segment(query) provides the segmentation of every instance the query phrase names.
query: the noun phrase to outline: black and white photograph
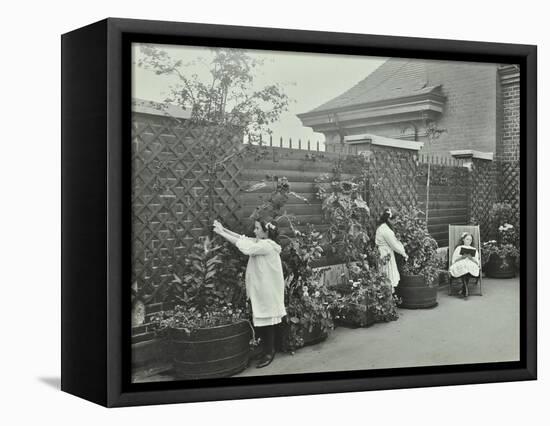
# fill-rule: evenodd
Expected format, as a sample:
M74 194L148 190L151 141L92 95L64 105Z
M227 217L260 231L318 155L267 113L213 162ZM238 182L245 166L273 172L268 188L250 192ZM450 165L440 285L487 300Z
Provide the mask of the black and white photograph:
M543 2L416 1L358 2L211 0L196 2L125 0L84 3L25 0L4 6L2 72L3 117L2 214L2 397L1 424L96 426L191 424L229 426L332 426L358 422L378 426L543 425L550 386L550 310L545 305L550 298L548 255L550 198L544 194L550 182L550 128L544 124L549 114L550 36Z
M516 362L520 360L520 119L520 66L516 64L250 49L134 42L131 51L131 289L131 382L136 383L194 381L223 378Z

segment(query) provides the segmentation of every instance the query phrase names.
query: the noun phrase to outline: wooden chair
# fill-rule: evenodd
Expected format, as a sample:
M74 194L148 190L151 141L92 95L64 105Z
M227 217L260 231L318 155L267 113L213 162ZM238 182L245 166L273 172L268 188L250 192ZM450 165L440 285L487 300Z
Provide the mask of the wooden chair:
M473 245L478 251L481 266L481 258L482 254L481 249L481 242L479 225L449 225L449 244L448 267L450 268L452 261L452 256L454 251L460 240L462 233L467 232L473 236ZM479 276L470 280L469 287L473 284L479 285L479 293L470 293L470 295L482 295L482 274L480 269ZM449 271L449 287L448 294L451 295L453 288L453 284L458 281L462 285L461 279L453 277Z

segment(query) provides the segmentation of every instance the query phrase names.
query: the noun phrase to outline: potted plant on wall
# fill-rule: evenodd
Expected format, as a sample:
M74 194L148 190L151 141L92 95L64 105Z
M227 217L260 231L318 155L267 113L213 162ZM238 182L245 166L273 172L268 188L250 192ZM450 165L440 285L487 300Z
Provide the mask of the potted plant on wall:
M421 308L430 308L437 305L438 278L437 243L429 234L426 222L421 211L414 207L409 209L402 209L394 220L394 227L397 237L403 244L408 255L407 262L402 258L397 259L401 278L396 291L401 299L400 307L412 309Z
M173 363L174 376L180 379L199 379L232 376L247 367L253 331L249 321L249 310L246 304L243 283L243 265L228 246L214 246L213 241L204 236L192 249L185 262L185 268L180 277L176 275L173 284L177 292L175 308L159 312L154 319L159 333L167 336Z
M511 205L506 203L495 203L490 212L491 224L494 230L496 228L497 235L496 239L488 241L482 244L482 255L483 269L487 276L495 278L510 278L515 277L520 254L518 247L519 245L519 237L516 228L511 224L513 221L513 211Z

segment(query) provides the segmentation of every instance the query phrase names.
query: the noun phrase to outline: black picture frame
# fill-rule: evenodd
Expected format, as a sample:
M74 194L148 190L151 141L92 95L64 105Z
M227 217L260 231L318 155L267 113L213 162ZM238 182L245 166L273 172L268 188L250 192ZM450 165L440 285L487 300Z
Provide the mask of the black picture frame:
M62 35L62 371L61 384L62 390L108 407L373 390L527 380L536 380L537 325L536 320L537 275L536 183L537 127L537 46L525 45L367 35L110 18ZM521 199L521 218L520 361L514 362L256 377L231 378L205 381L138 383L130 383L130 299L123 289L129 288L130 242L130 112L130 46L132 42L168 43L378 56L393 56L477 62L514 63L520 65Z

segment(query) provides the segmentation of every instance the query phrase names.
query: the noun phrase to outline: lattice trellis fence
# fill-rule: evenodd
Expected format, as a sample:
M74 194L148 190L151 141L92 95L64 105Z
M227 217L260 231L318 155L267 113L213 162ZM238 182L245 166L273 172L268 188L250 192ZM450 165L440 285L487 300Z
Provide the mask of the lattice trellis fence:
M493 204L498 201L497 180L497 171L496 162L474 159L472 163L471 177L470 218L471 222L480 224L481 237L483 241L493 238L495 230L491 229L490 215L489 214Z
M132 204L133 280L140 289L146 287L151 291L173 278L173 274L181 270L185 252L201 236L209 235L211 219L222 216L227 224L239 221L236 213L239 209L239 176L242 162L237 156L229 159L213 174L212 167L215 162L227 157L241 142L238 132L228 136L225 130L215 127L200 127L168 118L134 113L132 135ZM208 216L210 206L213 211L212 217Z
M412 152L396 151L373 151L369 157L368 166L368 174L369 180L368 189L367 202L371 210L371 233L374 235L377 220L386 207L390 207L395 210L399 210L404 207L407 208L417 204L418 200L415 184L415 177L417 173L418 163L417 158Z
M514 221L513 225L519 230L520 212L520 169L519 162L515 162L503 162L499 164L499 195L500 201L508 203L511 205L514 213Z

